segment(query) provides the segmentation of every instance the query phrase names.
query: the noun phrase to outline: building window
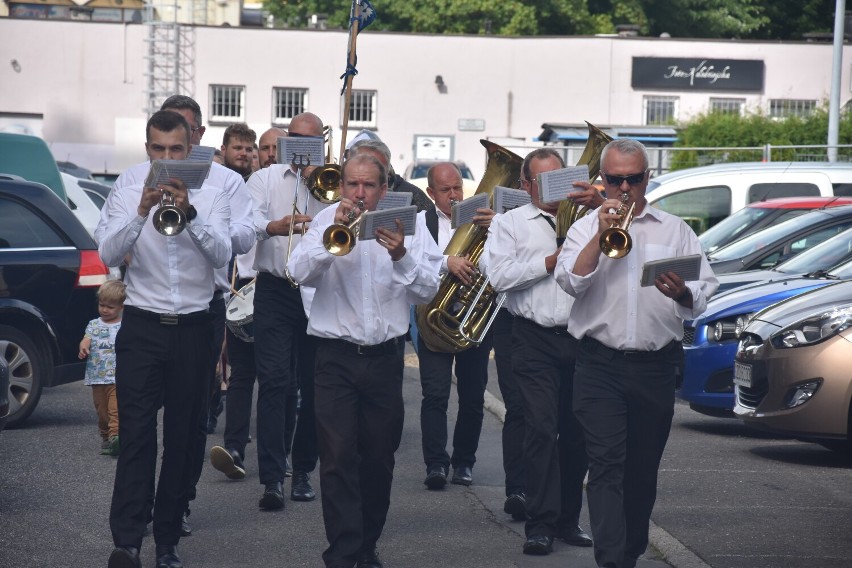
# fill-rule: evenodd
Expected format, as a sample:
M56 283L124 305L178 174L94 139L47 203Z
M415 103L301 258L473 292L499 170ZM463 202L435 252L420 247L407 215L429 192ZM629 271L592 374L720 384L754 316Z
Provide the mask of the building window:
M645 121L645 125L661 125L674 123L677 117L677 109L678 97L654 96L645 96L643 102Z
M245 86L211 85L211 94L210 98L211 102L210 119L211 122L239 122L244 121L244 110Z
M770 99L770 117L777 118L784 118L794 116L805 117L812 113L816 108L817 101L813 100L779 99Z
M273 87L272 108L272 121L274 124L285 125L289 124L290 120L299 114L305 112L308 106L308 89L304 88L284 87Z
M710 97L710 111L714 113L732 114L741 115L743 114L745 103L745 99L739 98L724 98Z
M377 125L376 115L377 109L377 91L371 90L353 90L351 94L349 109L349 125L364 128L375 128Z

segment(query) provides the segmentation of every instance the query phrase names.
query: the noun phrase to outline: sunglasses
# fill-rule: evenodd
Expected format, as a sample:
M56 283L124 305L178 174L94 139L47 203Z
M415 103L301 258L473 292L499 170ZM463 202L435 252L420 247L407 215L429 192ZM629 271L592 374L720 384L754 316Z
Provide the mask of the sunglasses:
M603 173L601 175L608 184L614 186L619 187L626 181L630 185L636 185L641 183L644 179L647 172L643 172L639 173L626 175L614 175Z

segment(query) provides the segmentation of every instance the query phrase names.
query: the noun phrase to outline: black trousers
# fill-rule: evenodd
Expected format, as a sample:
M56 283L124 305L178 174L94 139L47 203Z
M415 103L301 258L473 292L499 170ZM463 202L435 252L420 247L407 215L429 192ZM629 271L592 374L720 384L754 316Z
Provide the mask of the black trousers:
M199 424L196 442L195 453L196 459L193 465L191 486L189 490L189 501L194 500L197 494L196 487L202 473L203 465L206 460L206 446L209 403L212 397L219 388L216 378L215 368L220 359L222 347L225 335L225 301L221 295L210 301L209 310L213 321L212 358L209 395L206 400L205 406L199 416Z
M283 482L285 476L286 456L284 428L286 412L286 398L296 381L294 362L305 345L307 322L299 290L291 286L287 280L262 271L256 278L253 321L255 337L254 348L258 385L257 412L257 444L259 479L261 484Z
M595 549L595 556L598 566L610 568L634 568L637 559L647 548L650 517L656 497L658 469L669 434L674 410L675 382L676 371L683 364L683 351L680 343L674 342L659 352L633 353L612 350L587 337L581 342L575 373L574 410L584 430L589 461L588 502Z
M454 354L431 351L424 343L422 336L418 337L418 354L423 398L421 404L421 425L423 454L426 467L434 464L472 467L476 460L475 456L479 441L484 413L484 394L488 378L488 359L492 344L491 330L479 346ZM459 406L453 440L453 455L449 455L446 448L448 439L447 426L447 412L451 388L454 360Z
M506 496L525 491L526 486L523 453L523 445L525 432L524 423L523 400L512 367L512 337L513 315L504 308L500 309L492 327L494 356L497 372L498 384L506 410L502 433L503 466L505 475L505 488Z
M224 445L227 449L237 451L243 459L245 455L245 449L249 439L254 387L257 375L255 357L255 343L244 341L234 335L229 328L226 332L226 351L231 370L228 386L226 401L226 414L224 434ZM250 280L246 280L237 287L243 287Z
M355 345L339 340L317 339L315 378L315 406L320 465L323 517L329 546L322 555L326 566L352 568L361 553L372 551L382 533L389 507L395 459L394 454L400 444L404 418L402 387L404 338L396 338L379 353L359 355Z
M162 325L151 312L139 313L128 306L124 311L121 328L116 338L117 388L121 450L117 465L110 514L110 525L115 545L140 547L151 510L150 492L153 487L157 460L157 411L163 406L163 454L153 511L153 534L157 544L176 545L180 538L181 517L187 506L196 458L197 427L209 393L210 365L212 361L213 327L209 313L203 312L175 325Z
M523 317L515 317L513 328L513 370L523 399L525 423L524 454L526 473L527 511L530 517L525 528L527 536L541 535L553 537L560 531L577 525L582 506L583 482L588 468L582 430L571 410L575 356L577 351L577 340L561 328L545 328Z

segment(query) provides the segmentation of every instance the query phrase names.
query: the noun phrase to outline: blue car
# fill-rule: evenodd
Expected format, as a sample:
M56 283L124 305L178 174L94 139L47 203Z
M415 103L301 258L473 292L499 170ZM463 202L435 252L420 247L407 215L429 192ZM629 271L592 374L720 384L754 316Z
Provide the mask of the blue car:
M738 342L738 335L746 325L749 316L757 311L790 297L818 288L839 280L852 278L852 260L831 269L800 277L782 278L767 282L759 282L735 288L714 296L709 302L707 309L698 319L684 323L684 339L685 363L682 383L679 394L680 398L688 402L693 410L713 416L733 416L734 403L733 364Z

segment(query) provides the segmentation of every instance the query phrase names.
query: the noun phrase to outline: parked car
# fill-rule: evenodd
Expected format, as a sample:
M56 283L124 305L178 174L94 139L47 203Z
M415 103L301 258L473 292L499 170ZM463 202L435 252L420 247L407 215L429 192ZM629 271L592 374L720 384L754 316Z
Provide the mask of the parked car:
M736 398L735 414L749 424L802 439L814 441L852 456L850 425L852 420L852 346L852 281L844 281L800 295L755 314L742 333L736 354L734 379Z
M750 270L716 275L720 284L716 294L741 286L755 282L764 282L808 275L819 276L829 269L852 259L852 227L816 245L769 269L763 270Z
M723 274L747 270L771 268L803 251L820 243L852 226L852 204L828 209L814 210L779 224L761 230L719 249L708 255L709 264L716 274Z
M690 404L695 411L714 416L730 416L734 405L733 363L740 334L749 318L757 311L788 298L835 283L839 279L852 278L852 261L848 261L829 270L802 277L792 277L742 286L715 296L710 300L704 313L698 318L690 322L685 322L683 343L685 356L683 378L678 396Z
M46 143L40 138L29 135L0 132L0 173L15 175L27 180L44 184L56 193L63 201L67 201L67 197L57 164Z
M852 204L852 197L794 197L767 200L753 203L735 212L712 227L700 234L699 240L705 253L709 254L721 247L766 227L794 218L810 210Z
M0 432L4 429L9 411L10 406L9 401L9 367L5 357L0 357Z
M57 161L57 166L61 172L69 174L77 178L82 179L92 180L92 172L89 170L69 161Z
M746 162L720 164L680 170L652 178L647 187L647 199L651 205L684 218L699 235L725 218L749 204L774 198L798 196L852 196L852 164L847 163L809 162Z
M19 427L36 408L43 389L83 379L85 362L78 359L78 345L88 321L97 316L96 291L110 273L99 257L94 241L66 204L44 185L24 181L0 179L0 353L10 368L11 384L7 391L10 405L7 427Z
M61 175L68 199L68 205L74 214L87 230L92 237L94 233L100 218L100 209L89 196L81 184L82 180L62 171Z
M98 208L99 210L103 208L111 190L111 187L95 181L82 179L78 179L78 185L84 190L86 194Z
M421 189L425 191L428 186L427 174L429 169L434 165L443 161L437 160L420 160L415 160L415 161L408 165L403 175L403 178ZM462 161L456 161L454 162L459 169L462 175L464 199L474 194L478 186L474 176L468 166Z

